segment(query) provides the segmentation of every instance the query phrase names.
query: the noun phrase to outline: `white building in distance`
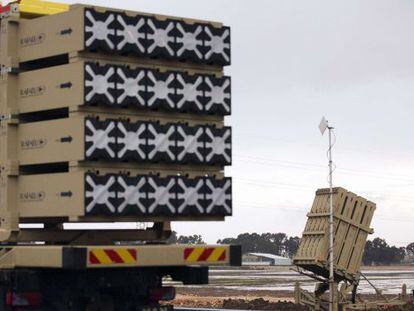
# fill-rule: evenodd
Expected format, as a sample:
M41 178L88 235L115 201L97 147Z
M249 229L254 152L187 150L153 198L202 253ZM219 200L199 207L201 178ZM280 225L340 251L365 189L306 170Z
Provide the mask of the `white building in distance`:
M284 257L272 254L262 253L248 253L244 255L243 256L243 265L259 265L280 266L285 266L292 265L292 260L289 258Z

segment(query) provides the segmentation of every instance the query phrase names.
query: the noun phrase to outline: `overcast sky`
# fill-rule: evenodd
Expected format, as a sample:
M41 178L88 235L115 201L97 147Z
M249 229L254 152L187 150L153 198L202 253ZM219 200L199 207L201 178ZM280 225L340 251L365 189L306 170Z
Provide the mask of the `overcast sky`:
M337 143L334 150L334 158L337 168L334 177L335 185L344 187L377 203L377 211L372 225L376 236L384 237L391 244L404 245L414 241L414 94L414 0L355 0L327 1L315 0L211 0L205 1L183 0L86 0L82 1L65 1L69 3L78 2L155 13L220 21L232 27L232 66L226 69L233 82L233 115L226 122L233 127L233 144L234 165L226 172L234 178L234 216L223 223L197 223L173 224L173 228L181 234L201 233L208 242L246 232L285 232L291 235L301 235L316 188L327 187L327 137L321 137L317 127L322 116L326 116L336 128Z

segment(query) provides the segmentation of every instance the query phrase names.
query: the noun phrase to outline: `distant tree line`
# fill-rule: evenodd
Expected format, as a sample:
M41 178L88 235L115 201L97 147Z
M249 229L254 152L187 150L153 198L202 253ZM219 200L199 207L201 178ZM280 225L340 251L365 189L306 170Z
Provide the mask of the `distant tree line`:
M364 265L382 264L384 265L401 263L406 256L414 256L414 242L406 246L408 247L403 247L389 246L385 240L380 238L376 238L366 242L363 260Z
M292 237L288 236L284 233L243 233L234 238L226 238L218 240L216 244L234 244L241 245L243 254L250 253L267 253L282 256L287 256L292 258L298 249L300 238L296 236ZM407 257L412 257L414 261L414 242L409 244L405 247L390 246L384 239L376 238L366 242L363 260L363 265L384 265L401 263ZM174 230L168 242L174 244L205 244L201 235L196 234L188 236L178 235Z
M205 244L205 242L203 240L201 235L196 234L188 236L186 236L180 235L179 237L176 231L172 231L172 233L170 237L167 242L171 244Z
M226 238L222 240L217 241L218 244L237 244L242 246L243 253L267 253L276 255L292 257L296 252L299 245L300 239L299 237L290 237L283 233L265 233L261 234L255 233L244 233L239 235L235 238Z

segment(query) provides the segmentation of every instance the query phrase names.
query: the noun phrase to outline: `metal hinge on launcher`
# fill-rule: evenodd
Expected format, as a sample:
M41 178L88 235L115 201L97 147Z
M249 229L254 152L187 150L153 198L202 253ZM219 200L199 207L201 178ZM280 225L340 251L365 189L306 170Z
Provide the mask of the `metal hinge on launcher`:
M12 114L0 114L0 122L10 120L14 117Z
M19 73L19 69L15 67L8 66L6 67L7 66L2 66L0 70L0 74L2 75L4 74L11 73L15 74Z

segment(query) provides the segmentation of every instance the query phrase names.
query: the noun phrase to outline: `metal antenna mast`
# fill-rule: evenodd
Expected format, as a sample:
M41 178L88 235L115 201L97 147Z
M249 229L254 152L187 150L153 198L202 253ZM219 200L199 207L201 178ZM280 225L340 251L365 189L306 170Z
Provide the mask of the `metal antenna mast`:
M333 171L332 150L333 146L332 141L332 132L335 127L329 126L328 120L327 121L324 116L319 124L319 128L322 136L328 128L329 146L328 152L329 166L329 186L330 190L329 201L329 298L329 310L333 311L337 308L334 308L335 297L335 293L334 266L334 229L333 206Z

